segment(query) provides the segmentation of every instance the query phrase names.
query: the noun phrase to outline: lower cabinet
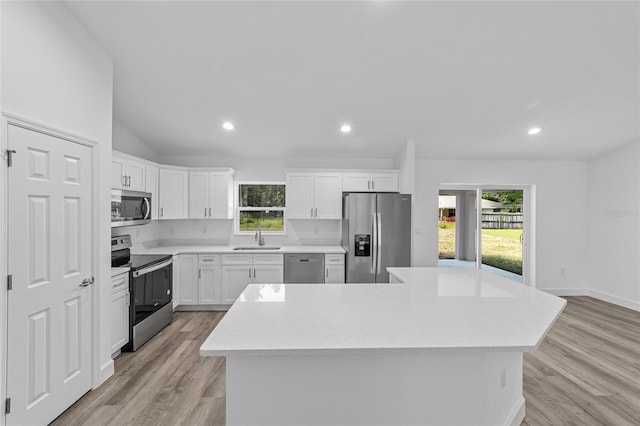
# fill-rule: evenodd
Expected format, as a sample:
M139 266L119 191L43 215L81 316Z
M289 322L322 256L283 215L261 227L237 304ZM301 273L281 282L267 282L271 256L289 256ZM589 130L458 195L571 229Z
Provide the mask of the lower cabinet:
M325 254L325 283L345 283L345 263L343 254Z
M220 293L220 255L216 254L199 255L191 254L178 255L178 278L177 282L178 294L178 301L177 305L212 305L221 304Z
M227 304L232 304L240 295L249 284L276 284L283 283L283 254L224 254L222 257L222 303Z
M111 320L111 352L112 354L120 350L123 346L129 342L129 308L130 304L129 281L129 272L112 277Z

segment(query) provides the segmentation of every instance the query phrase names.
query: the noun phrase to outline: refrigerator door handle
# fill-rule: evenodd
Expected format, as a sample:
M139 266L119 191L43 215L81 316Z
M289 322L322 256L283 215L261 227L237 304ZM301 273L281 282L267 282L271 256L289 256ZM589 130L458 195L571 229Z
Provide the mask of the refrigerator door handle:
M383 245L382 244L382 233L381 224L382 222L381 217L381 213L377 212L376 215L377 236L376 240L377 250L376 248L377 256L376 263L377 265L376 270L377 270L376 274L378 275L382 272L380 271L381 267L381 254Z
M377 217L377 213L373 211L372 216L372 238L371 245L372 249L371 264L371 273L375 275L376 274L378 253L378 236L377 232L378 230Z

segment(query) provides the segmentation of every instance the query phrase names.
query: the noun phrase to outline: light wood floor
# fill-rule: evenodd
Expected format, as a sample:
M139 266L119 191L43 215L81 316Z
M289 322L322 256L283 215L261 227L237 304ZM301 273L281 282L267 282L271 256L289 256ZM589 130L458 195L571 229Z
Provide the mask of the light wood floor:
M524 356L524 393L527 415L522 425L640 425L640 313L586 297L569 297L567 307L539 349ZM178 312L170 325L137 352L121 354L116 360L116 374L97 390L90 392L57 419L53 425L225 425L225 358L202 358L197 349L224 314L213 312Z

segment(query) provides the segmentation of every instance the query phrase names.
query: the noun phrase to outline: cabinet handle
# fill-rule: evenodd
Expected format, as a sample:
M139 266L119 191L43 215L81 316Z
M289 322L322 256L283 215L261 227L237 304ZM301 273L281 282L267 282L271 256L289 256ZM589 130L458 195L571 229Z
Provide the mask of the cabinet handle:
M161 206L160 211L160 216L163 217L163 209Z
M201 279L202 277L202 269L197 270L199 271L198 274L198 278Z
M313 217L313 213L314 209L312 207L310 210L310 216Z
M207 217L207 209L205 206L204 211L204 217Z
M126 187L126 176L123 175L121 180L122 182L122 186L125 187Z
M372 186L372 190L375 190L375 182L373 179L371 182Z
M251 278L252 277L251 272L251 267L249 270L249 278Z
M329 270L328 268L325 269L326 273L326 275L325 273L326 278L328 278L328 274Z
M211 217L211 207L209 207L208 211L209 209L209 217Z

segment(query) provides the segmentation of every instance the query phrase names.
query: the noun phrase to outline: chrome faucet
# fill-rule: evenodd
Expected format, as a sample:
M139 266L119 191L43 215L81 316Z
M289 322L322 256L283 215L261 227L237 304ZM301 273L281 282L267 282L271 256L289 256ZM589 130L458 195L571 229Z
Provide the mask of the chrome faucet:
M265 241L263 237L259 223L256 223L256 230L254 238L255 242L256 240L259 246L263 246L265 245Z

